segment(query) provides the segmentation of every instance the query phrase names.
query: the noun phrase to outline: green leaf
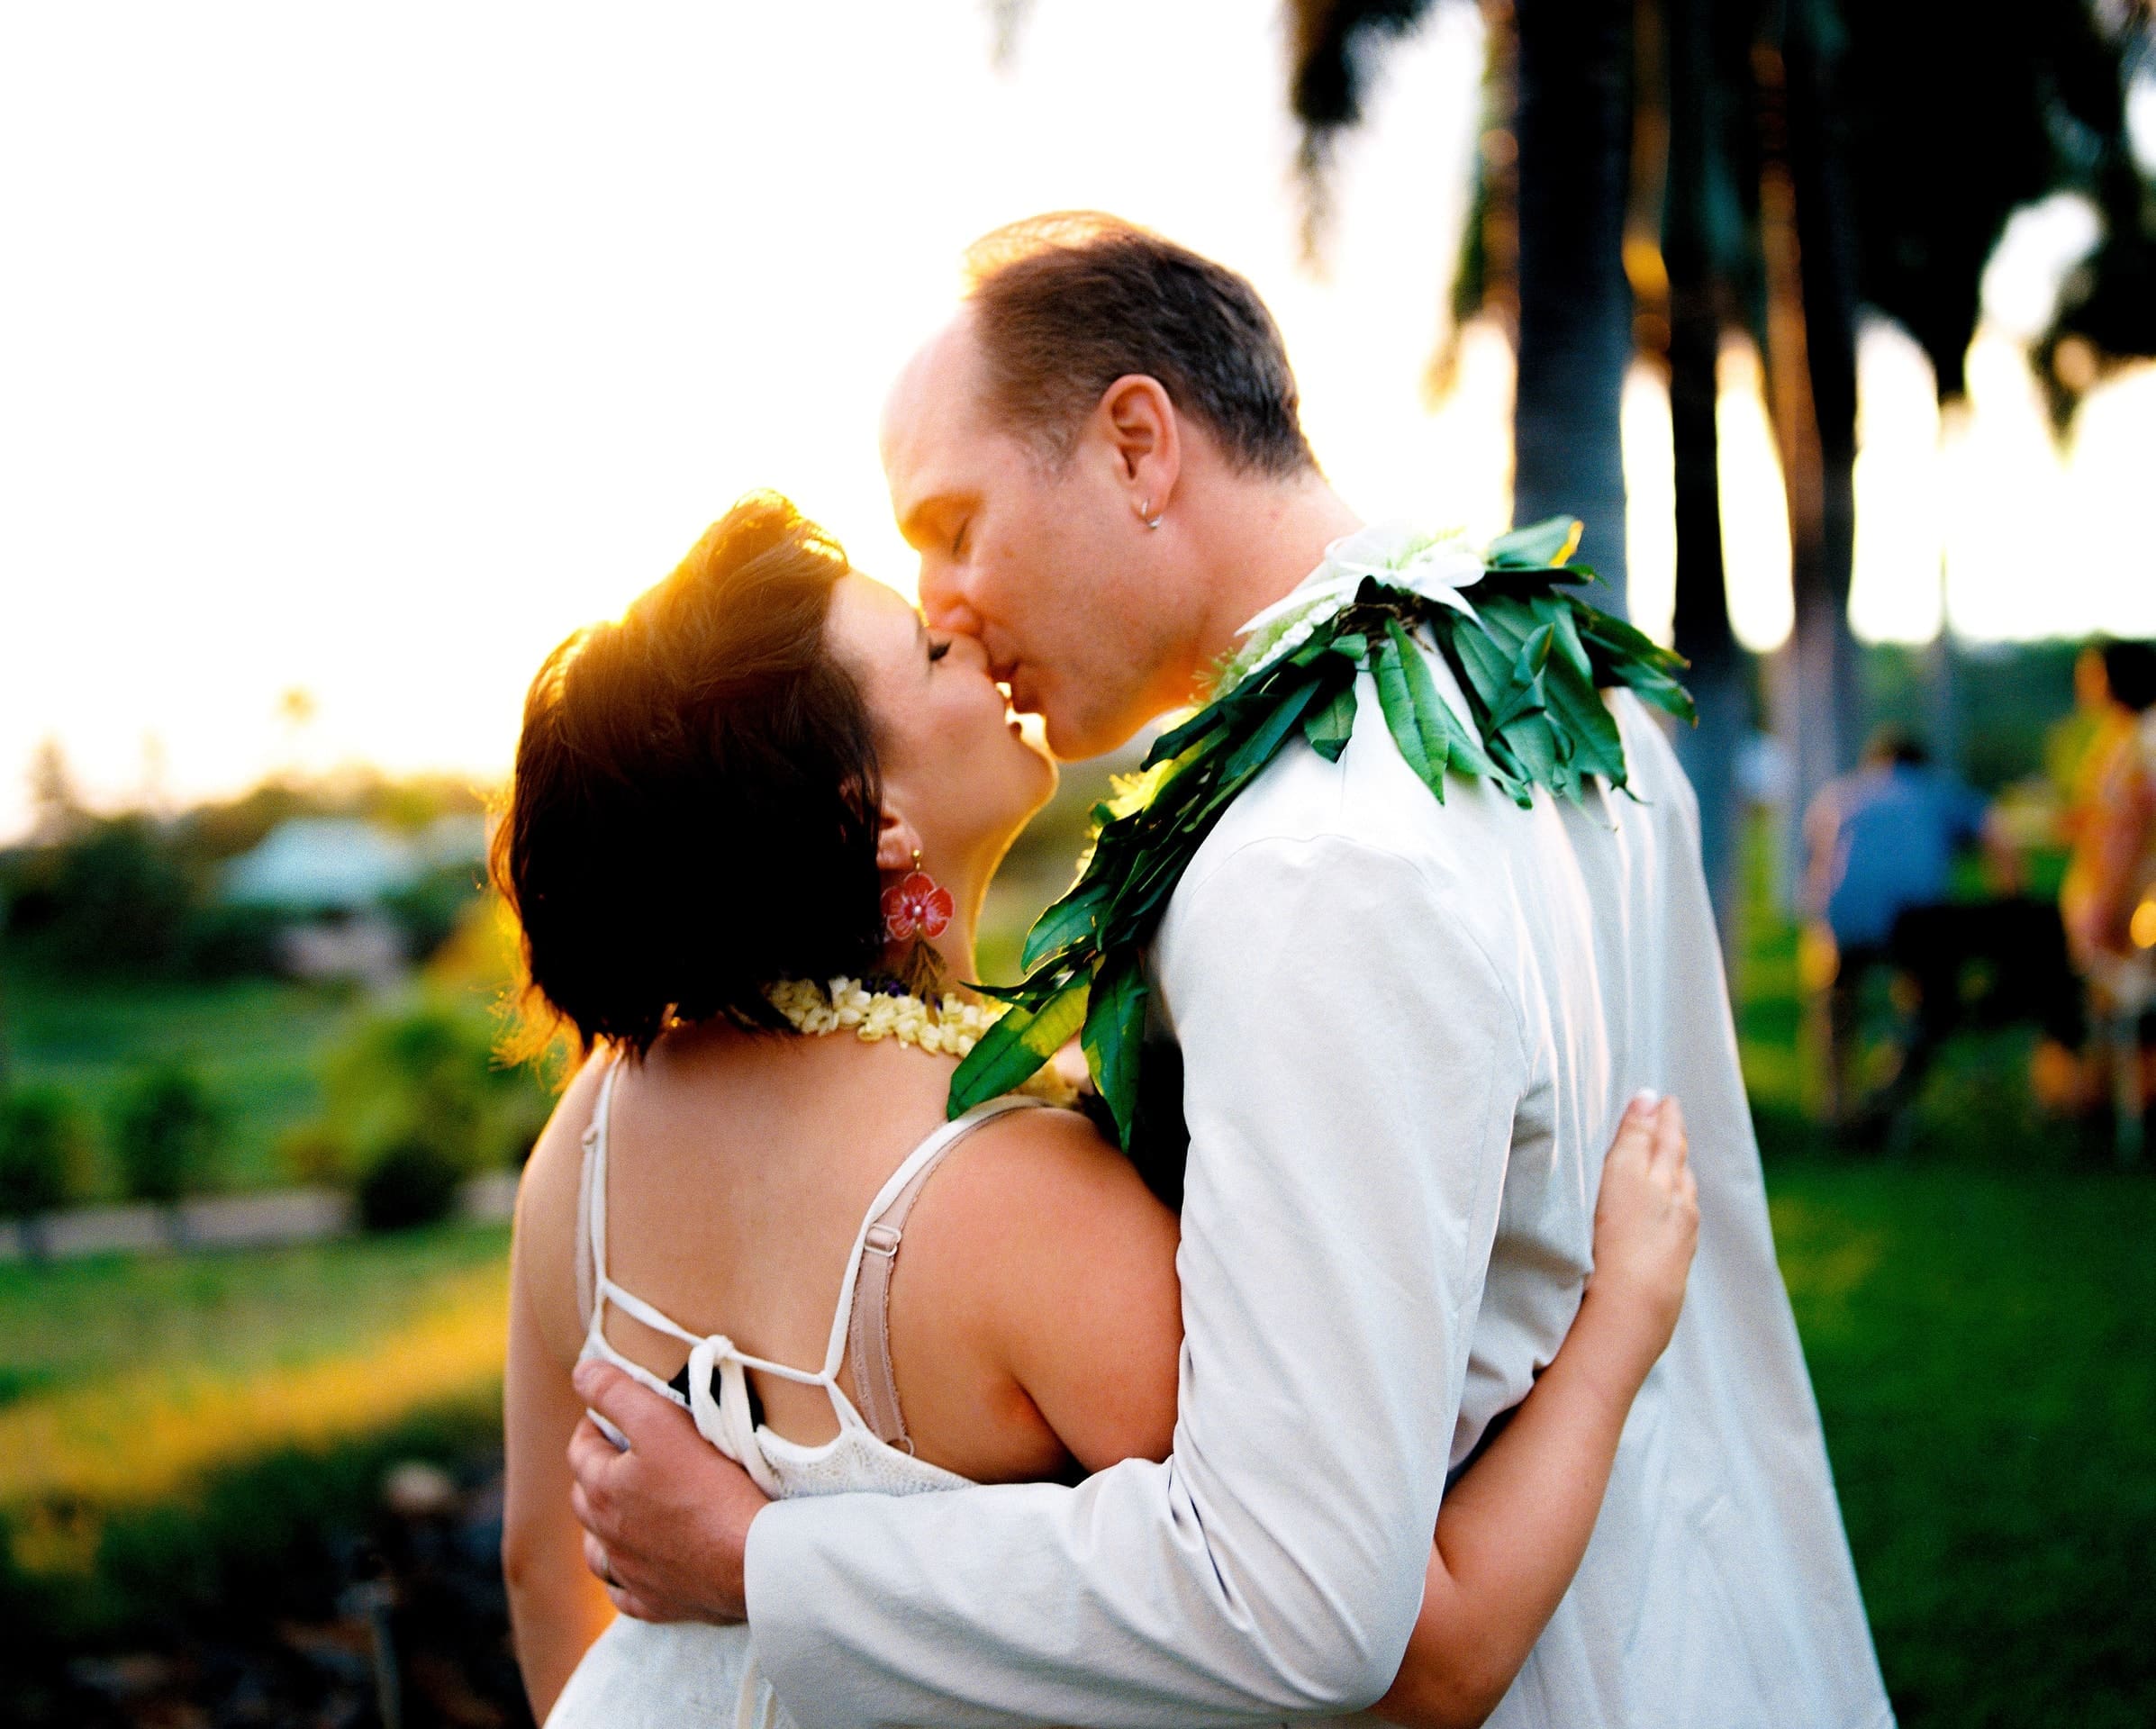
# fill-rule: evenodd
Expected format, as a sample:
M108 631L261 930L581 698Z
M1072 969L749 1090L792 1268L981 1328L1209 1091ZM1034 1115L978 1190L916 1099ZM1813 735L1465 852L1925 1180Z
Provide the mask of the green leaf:
M1028 973L1042 963L1095 934L1101 912L1111 896L1111 884L1102 878L1083 883L1046 910L1037 919L1026 938L1020 964Z
M1425 683L1429 679L1418 648L1396 619L1387 619L1386 630L1391 652L1376 662L1374 670L1381 707L1390 730L1406 762L1441 804L1445 800L1444 777L1450 760L1449 739L1439 723L1420 701L1412 672L1419 671Z
M1182 755L1189 747L1218 729L1227 718L1224 707L1218 702L1208 705L1186 721L1157 738L1140 765L1141 773Z
M1481 609L1484 628L1463 627L1445 640L1448 658L1481 735L1490 778L1513 801L1524 807L1532 803L1530 772L1502 730L1492 726L1490 720L1508 685L1522 636L1517 630L1517 616L1508 621L1507 610L1493 606Z
M1596 687L1593 666L1576 629L1575 604L1568 598L1554 597L1536 605L1535 611L1553 631L1556 650L1544 674L1544 689L1552 722L1573 745L1572 765L1580 774L1598 774L1614 788L1626 785L1627 773L1621 736L1615 719Z
M1323 687L1323 679L1311 678L1272 710L1255 733L1231 754L1222 773L1223 781L1241 781L1254 774L1270 761Z
M1657 671L1671 674L1688 669L1689 663L1673 651L1661 646L1625 620L1581 603L1577 607L1582 637L1590 641L1598 642L1618 658L1636 661Z
M1103 947L1117 932L1125 931L1161 903L1173 888L1201 836L1185 836L1191 823L1187 818L1183 825L1138 856L1116 887L1115 896L1102 922ZM1227 801L1216 798L1222 809Z
M1350 740L1357 712L1356 693L1353 683L1344 685L1327 704L1306 716L1303 722L1304 734L1314 749L1328 762L1337 763Z
M1576 548L1584 528L1578 519L1560 516L1512 530L1491 542L1485 556L1487 564L1495 568L1537 569L1563 566Z
M1101 1096L1116 1122L1120 1145L1128 1151L1136 1106L1138 1068L1148 992L1138 952L1133 948L1104 964L1087 1012L1081 1038L1089 1066Z
M985 997L1007 1003L1021 1004L1030 1008L1037 1007L1052 991L1045 991L1037 981L1031 983L1024 982L1012 985L998 985L977 981L967 981L964 988Z
M976 1105L1009 1093L1036 1073L1084 1024L1091 985L1091 973L1082 973L1035 1012L1014 1005L984 1034L954 1074L947 1107L947 1115L954 1119Z
M1442 738L1450 770L1478 776L1493 774L1493 765L1440 693L1425 657L1418 650L1403 661L1402 670L1424 736ZM1446 610L1440 616L1458 622L1459 615Z
M1546 626L1536 629L1520 647L1508 671L1506 684L1492 706L1489 727L1499 731L1506 731L1520 717L1543 711L1545 705L1541 679L1554 644L1554 632Z
M1594 668L1576 628L1574 605L1570 597L1550 594L1535 597L1529 604L1534 618L1553 631L1554 652L1576 673L1579 678L1591 686Z
M1621 738L1616 720L1592 683L1580 676L1568 662L1554 662L1545 675L1544 685L1551 721L1573 745L1572 765L1581 774L1598 774L1615 788L1626 784L1627 772Z
M1568 586L1582 585L1595 579L1577 564L1555 568L1497 566L1486 567L1482 580L1465 593L1479 614L1483 609L1486 596L1528 598L1548 595Z
M1687 669L1689 663L1623 621L1588 607L1578 607L1581 635L1596 662L1599 685L1621 685L1634 691L1641 699L1689 723L1697 723L1697 711L1689 694L1673 674Z
M1457 669L1464 674L1462 682L1472 709L1487 737L1487 716L1495 711L1509 683L1512 666L1524 635L1508 630L1505 610L1494 606L1482 608L1484 629L1465 629L1455 633L1452 644L1457 657Z

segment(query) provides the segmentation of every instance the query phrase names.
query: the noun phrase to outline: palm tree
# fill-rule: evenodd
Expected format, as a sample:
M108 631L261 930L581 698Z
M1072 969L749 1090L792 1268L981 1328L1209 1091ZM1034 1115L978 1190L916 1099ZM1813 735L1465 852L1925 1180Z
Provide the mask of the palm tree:
M1719 491L1718 364L1723 330L1736 321L1732 285L1743 270L1751 215L1727 193L1757 178L1727 171L1733 151L1748 160L1720 62L1745 51L1744 35L1715 28L1732 10L1711 0L1667 0L1662 45L1665 167L1662 220L1673 462L1676 558L1672 636L1692 665L1688 680L1699 708L1699 724L1676 737L1680 756L1699 796L1704 864L1726 955L1735 952L1744 805L1738 773L1741 746L1753 729L1752 665L1735 636L1726 600Z
M1634 115L1631 86L1633 0L1527 0L1517 11L1517 358L1514 429L1515 520L1532 522L1560 514L1576 514L1589 525L1581 552L1608 581L1602 602L1621 612L1626 609L1626 498L1621 434L1622 394L1633 357L1634 296L1623 264Z
M2057 328L2035 349L2064 420L2079 394L2122 358L2156 353L2156 211L2125 144L2123 65L2151 43L2146 0L2104 24L2080 5L2021 0L1979 28L1950 0L1846 6L1810 0L1640 0L1661 49L1658 79L1641 78L1634 100L1666 102L1668 159L1661 212L1679 519L1677 634L1716 736L1688 746L1726 937L1735 885L1734 747L1748 684L1723 610L1712 367L1724 329L1749 328L1768 360L1769 390L1789 493L1798 630L1784 664L1779 723L1798 768L1798 800L1854 756L1858 729L1856 654L1847 612L1853 548L1856 322L1862 303L1904 323L1931 354L1943 401L1959 396L1984 264L2013 209L2062 186L2088 189L2109 218L2106 244L2063 299ZM1469 225L1455 307L1513 292L1519 299L1521 507L1596 509L1593 475L1621 471L1608 382L1624 365L1583 332L1614 329L1607 188L1622 186L1629 127L1610 124L1607 99L1623 86L1622 24L1599 0L1519 0L1517 191L1518 282L1507 283L1483 220ZM1291 103L1306 131L1305 167L1322 174L1327 139L1360 120L1360 92L1382 43L1419 23L1434 0L1291 0ZM1545 357L1553 329L1579 358L1577 373L1531 388L1529 302L1543 292L1580 298L1578 321L1538 324L1533 344ZM1563 427L1557 502L1537 493L1552 404ZM1511 52L1505 0L1490 0L1494 59ZM1544 124L1569 126L1564 151L1541 149ZM1508 188L1483 184L1477 216L1505 202ZM1556 89L1573 102L1554 120L1536 98Z
M1490 36L1491 136L1454 295L1455 312L1494 311L1513 333L1517 361L1513 442L1516 520L1573 513L1589 525L1582 552L1609 583L1599 603L1623 612L1626 594L1626 507L1620 423L1624 385L1633 354L1633 300L1623 261L1633 118L1631 82L1633 0L1578 0L1512 8L1509 0L1488 0L1483 8ZM1359 122L1371 42L1410 31L1431 8L1432 0L1298 0L1290 5L1293 109L1303 125L1305 190L1321 205L1331 138ZM1305 223L1312 244L1320 222Z
M1853 470L1856 449L1856 262L1840 107L1838 27L1825 0L1788 0L1780 30L1757 44L1753 58L1762 139L1758 231L1767 294L1765 325L1768 394L1783 466L1790 534L1794 629L1783 666L1784 733L1794 774L1788 834L1794 852L1804 813L1819 789L1854 763L1860 729L1856 648L1848 614L1854 544Z

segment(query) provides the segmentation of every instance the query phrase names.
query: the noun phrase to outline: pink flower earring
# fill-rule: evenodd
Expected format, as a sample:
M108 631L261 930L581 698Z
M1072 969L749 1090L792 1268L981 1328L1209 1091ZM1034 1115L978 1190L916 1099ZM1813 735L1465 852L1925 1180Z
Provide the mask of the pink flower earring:
M921 868L921 853L917 847L913 855L913 870L896 885L883 893L882 903L887 941L896 943L920 938L932 939L942 935L955 913L954 897Z
M910 992L931 1002L941 996L942 973L940 960L931 944L947 929L956 911L954 897L921 868L921 853L917 847L913 855L913 869L895 885L884 891L881 900L887 957L896 961L891 971Z

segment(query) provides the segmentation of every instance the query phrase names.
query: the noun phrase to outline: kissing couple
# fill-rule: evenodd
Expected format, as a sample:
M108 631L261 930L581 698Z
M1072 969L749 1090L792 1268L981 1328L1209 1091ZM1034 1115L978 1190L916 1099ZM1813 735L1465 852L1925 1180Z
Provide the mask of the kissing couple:
M1278 329L1248 282L1118 219L1076 213L1020 222L975 245L965 299L895 383L881 431L892 509L920 560L919 614L779 497L745 499L621 618L572 635L531 685L494 871L520 921L538 1032L566 1027L586 1056L533 1154L518 1201L507 1379L505 1572L533 1713L560 1728L1071 1724L1147 1729L1375 1715L1399 1724L1869 1729L1890 1722L1773 1245L1700 857L1696 801L1644 701L1683 711L1674 658L1588 603L1563 522L1471 548L1459 535L1363 524L1318 468ZM1074 889L1035 927L1023 986L974 991L974 938L988 880L1057 776L1011 717L1037 714L1055 757L1087 758L1189 709L1103 822Z

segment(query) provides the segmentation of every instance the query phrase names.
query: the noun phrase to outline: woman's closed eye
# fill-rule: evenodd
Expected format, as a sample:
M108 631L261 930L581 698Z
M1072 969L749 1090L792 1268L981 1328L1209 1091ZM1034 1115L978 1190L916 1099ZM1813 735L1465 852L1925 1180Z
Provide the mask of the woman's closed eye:
M938 638L931 637L928 642L928 658L931 664L940 661L949 653L954 640L948 638Z

